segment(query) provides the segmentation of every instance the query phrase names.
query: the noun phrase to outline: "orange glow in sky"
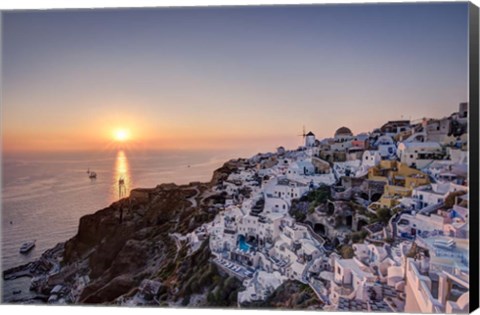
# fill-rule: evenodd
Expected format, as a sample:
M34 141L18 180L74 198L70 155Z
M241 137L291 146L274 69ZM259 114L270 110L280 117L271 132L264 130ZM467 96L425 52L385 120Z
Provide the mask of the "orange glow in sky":
M458 109L458 103L468 100L468 5L464 3L432 4L428 11L415 5L407 5L400 11L394 6L383 5L359 6L311 6L286 10L279 8L206 8L178 10L115 10L48 12L2 12L2 96L0 120L1 151L51 151L179 149L232 149L247 148L259 152L269 151L280 145L293 149L303 144L302 125L319 139L331 137L340 126L347 126L355 134L371 131L392 120L447 116Z

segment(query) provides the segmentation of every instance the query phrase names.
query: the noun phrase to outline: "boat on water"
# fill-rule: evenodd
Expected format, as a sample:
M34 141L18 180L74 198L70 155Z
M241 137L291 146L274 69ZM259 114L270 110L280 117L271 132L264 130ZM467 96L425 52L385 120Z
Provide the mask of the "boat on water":
M20 248L20 253L25 254L32 250L35 246L36 240L33 241L24 243Z
M126 182L125 181L123 177L120 177L118 183L120 184L118 185L122 185Z
M97 177L97 173L92 171L90 171L89 174L89 178L92 179L96 179Z

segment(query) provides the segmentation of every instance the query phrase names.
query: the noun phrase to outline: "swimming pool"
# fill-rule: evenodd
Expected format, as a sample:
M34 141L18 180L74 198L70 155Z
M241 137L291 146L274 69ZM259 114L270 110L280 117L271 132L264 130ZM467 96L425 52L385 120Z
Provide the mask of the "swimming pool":
M240 250L245 251L243 252L248 252L250 250L251 246L252 245L247 244L243 235L240 235L239 238L239 243L238 245Z

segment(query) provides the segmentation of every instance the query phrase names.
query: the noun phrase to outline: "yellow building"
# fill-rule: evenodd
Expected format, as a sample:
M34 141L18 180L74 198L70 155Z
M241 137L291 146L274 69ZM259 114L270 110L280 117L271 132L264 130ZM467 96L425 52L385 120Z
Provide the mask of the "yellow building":
M414 168L411 168L404 164L397 161L382 160L379 165L369 169L368 178L369 180L385 182L386 183L383 194L379 202L381 206L391 208L398 204L398 199L411 196L413 189L419 186L426 185L430 183L428 176L424 173Z

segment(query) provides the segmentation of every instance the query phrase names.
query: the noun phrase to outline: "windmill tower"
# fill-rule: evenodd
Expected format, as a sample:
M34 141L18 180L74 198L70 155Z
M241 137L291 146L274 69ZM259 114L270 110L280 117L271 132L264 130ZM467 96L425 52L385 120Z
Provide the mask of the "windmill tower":
M307 134L306 129L304 125L303 128L302 134L301 134L297 136L301 136L303 139L303 146L307 147L313 147L315 142L315 136L310 130Z
M303 129L302 134L301 134L297 136L301 136L303 141L303 143L305 143L305 139L307 135L306 132L305 125L303 125Z

